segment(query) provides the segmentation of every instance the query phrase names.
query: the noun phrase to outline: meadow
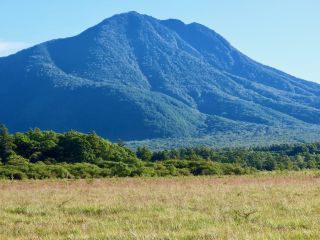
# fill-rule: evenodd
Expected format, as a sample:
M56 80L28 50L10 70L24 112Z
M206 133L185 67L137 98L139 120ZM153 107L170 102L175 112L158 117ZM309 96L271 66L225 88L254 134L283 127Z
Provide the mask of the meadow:
M13 181L5 180L0 182L0 239L16 239L20 240L41 239L162 239L318 239L320 232L320 178L317 172L297 172L288 174L261 173L257 175L201 177L129 178L118 178L71 180L33 180Z

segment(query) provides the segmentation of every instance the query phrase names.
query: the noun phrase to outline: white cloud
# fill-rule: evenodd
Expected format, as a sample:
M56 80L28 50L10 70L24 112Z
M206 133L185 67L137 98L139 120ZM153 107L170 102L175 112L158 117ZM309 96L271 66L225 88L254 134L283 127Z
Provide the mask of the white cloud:
M27 43L19 42L6 41L0 40L0 57L2 56L6 56L12 54L29 46Z

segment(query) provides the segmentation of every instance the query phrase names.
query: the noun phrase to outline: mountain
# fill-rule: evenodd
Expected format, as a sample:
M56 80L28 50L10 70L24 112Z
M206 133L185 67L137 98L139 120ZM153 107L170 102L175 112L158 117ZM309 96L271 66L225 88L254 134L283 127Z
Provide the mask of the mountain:
M228 133L239 135L244 132L266 136L278 131L285 131L289 138L297 132L320 134L320 85L300 79L254 61L240 52L221 36L212 30L197 23L185 24L177 19L161 20L134 12L129 12L111 17L78 35L73 37L45 42L7 57L0 58L0 122L4 123L13 131L22 131L36 127L61 131L73 129L85 132L94 131L101 135L110 139L137 140L163 138L193 138Z

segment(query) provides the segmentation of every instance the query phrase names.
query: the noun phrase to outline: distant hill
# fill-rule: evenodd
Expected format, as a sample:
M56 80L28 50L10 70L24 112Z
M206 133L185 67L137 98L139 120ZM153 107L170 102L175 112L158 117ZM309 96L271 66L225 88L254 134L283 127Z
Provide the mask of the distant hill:
M293 135L302 133L300 140L308 140L309 133L316 138L320 132L320 85L300 79L254 61L237 50L221 36L212 30L198 23L186 24L176 19L160 20L134 12L130 12L113 16L74 37L49 41L0 59L0 121L8 126L11 131L22 131L36 127L61 131L72 129L85 132L94 131L101 135L110 139L137 140L174 138L200 138L227 133L239 136L243 133L249 133L268 142L268 136L274 135L278 131L284 131L286 139L291 140Z

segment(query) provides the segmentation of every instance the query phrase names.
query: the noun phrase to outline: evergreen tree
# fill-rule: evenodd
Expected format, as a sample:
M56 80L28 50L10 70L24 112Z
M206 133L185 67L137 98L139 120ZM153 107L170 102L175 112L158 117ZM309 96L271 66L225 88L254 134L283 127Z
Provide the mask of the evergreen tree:
M8 129L2 124L0 124L0 159L3 163L7 163L11 154L13 153L13 150L14 146L13 141L10 135L9 134Z
M152 152L146 147L138 147L136 153L137 157L142 160L145 161L150 161L152 157Z

